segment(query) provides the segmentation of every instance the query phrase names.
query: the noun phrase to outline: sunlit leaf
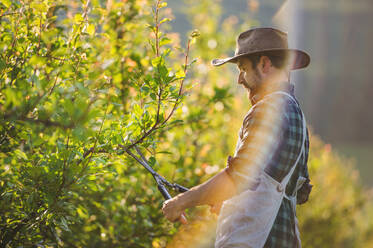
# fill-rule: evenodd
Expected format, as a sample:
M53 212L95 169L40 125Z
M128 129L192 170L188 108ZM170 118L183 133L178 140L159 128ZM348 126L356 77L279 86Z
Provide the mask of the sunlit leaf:
M171 39L170 39L166 37L162 38L159 44L161 46L167 45L168 44L172 42Z
M5 7L9 8L11 6L12 2L9 0L1 0L0 2L5 5Z
M39 11L40 12L46 12L47 10L47 6L44 2L40 1L35 1L31 3L30 7L33 9L35 9Z
M95 32L95 25L93 24L89 24L87 28L87 32L89 35L93 35Z

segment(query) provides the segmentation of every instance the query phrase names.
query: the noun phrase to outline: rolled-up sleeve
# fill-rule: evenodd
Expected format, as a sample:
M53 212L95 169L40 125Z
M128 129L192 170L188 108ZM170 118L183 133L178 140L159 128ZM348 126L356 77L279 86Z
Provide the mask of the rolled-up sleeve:
M286 101L282 95L274 95L258 103L252 107L245 117L239 133L239 137L234 156L227 165L226 171L235 183L238 191L239 192L251 186L251 184L255 184L255 178L260 168L264 168L273 157L284 135L287 126L286 107Z

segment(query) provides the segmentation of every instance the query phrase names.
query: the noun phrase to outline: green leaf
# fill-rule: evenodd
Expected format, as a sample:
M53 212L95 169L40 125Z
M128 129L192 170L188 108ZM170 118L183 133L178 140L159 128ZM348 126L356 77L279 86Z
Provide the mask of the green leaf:
M155 93L151 93L150 96L152 99L152 100L156 100L157 98L156 94Z
M83 21L84 20L82 15L79 13L77 13L74 17L74 21L77 23L79 23Z
M93 35L95 32L95 25L93 24L89 24L87 28L87 32L89 35Z
M169 18L163 18L160 22L161 25L162 23L171 21L171 19Z
M184 78L185 77L185 73L184 70L180 69L182 70L178 70L175 74L176 78Z
M191 38L196 38L200 36L200 31L198 29L194 29L190 35Z
M18 149L14 151L15 155L19 158L26 160L28 160L28 158L26 154L22 151Z
M17 89L10 88L6 88L3 92L5 95L5 107L14 106L19 106L23 103L22 98L22 94L21 92L16 90Z
M194 58L188 65L188 67L192 65L193 64L199 60L196 58Z
M32 65L40 67L44 65L45 65L46 61L47 60L43 57L41 57L37 55L33 55L30 59L29 61L30 65Z
M168 151L160 151L156 153L167 154L174 154L172 152Z
M77 138L81 140L84 140L87 136L88 135L87 130L80 126L79 126L75 128L74 127L72 134Z
M162 65L158 65L158 70L160 74L160 75L164 81L165 80L168 78L168 70L166 66Z
M171 49L170 48L166 48L168 49L165 49L164 53L163 51L163 56L166 57L171 53Z
M141 89L141 91L145 93L145 94L149 93L150 89L150 88L146 86L142 86Z
M149 158L148 162L151 167L153 167L156 163L156 161L155 156L154 158L153 156Z
M161 46L163 46L172 42L171 41L169 38L165 37L163 38L162 38L159 44Z
M158 7L160 8L167 7L167 2L163 2L159 4Z
M4 60L0 59L0 71L2 71L6 66L6 64Z
M31 8L34 9L35 9L40 12L46 12L47 10L47 5L45 3L41 2L32 2L30 5Z
M9 0L1 0L0 2L6 6L8 9L11 5L13 3Z
M185 121L181 120L175 120L171 122L170 121L170 125L175 124L181 124Z
M138 104L134 104L133 109L133 114L134 112L135 116L140 117L142 115L143 111L139 105Z
M52 52L54 56L58 57L66 55L67 51L67 48L65 47L58 47L57 49Z
M76 210L79 216L84 219L88 217L88 215L84 212L86 212L85 209L84 210L81 206L76 209Z
M62 216L60 219L61 222L60 222L62 229L64 229L66 231L71 232L71 231L68 226L67 221L65 218L65 217Z
M164 64L164 59L160 56L158 57L157 57L153 59L152 60L151 62L154 67L157 67L159 65Z

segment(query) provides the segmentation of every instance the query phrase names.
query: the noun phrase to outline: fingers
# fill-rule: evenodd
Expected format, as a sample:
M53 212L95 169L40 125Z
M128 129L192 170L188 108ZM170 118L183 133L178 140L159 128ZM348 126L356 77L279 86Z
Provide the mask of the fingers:
M187 220L185 214L185 213L178 209L178 207L171 199L166 201L163 204L162 211L166 218L167 219L172 222L180 221L183 224L187 224Z
M232 156L228 156L227 161L227 166L228 168L233 160L233 157Z
M227 163L232 162L230 161L234 158L233 157L229 155L227 161L229 162Z
M172 214L172 210L169 204L168 204L170 200L166 200L163 204L162 209L162 211L164 215L166 218L167 219L172 222L176 221L178 219L173 218Z
M186 217L185 212L183 212L179 219L180 222L185 225L186 224L188 224L187 218Z
M211 209L210 210L211 212L217 214L217 216L220 212L220 210L222 206L222 202L218 202L220 203L217 203L213 205L211 205Z

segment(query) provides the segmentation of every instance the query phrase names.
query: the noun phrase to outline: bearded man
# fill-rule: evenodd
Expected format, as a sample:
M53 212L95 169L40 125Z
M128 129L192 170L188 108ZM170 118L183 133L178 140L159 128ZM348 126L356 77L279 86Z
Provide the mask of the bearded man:
M277 29L271 28L256 28L245 31L238 36L235 55L225 59L214 59L211 64L217 67L228 62L237 64L239 72L237 83L243 86L248 92L252 106L245 117L241 128L234 156L228 158L227 167L206 182L165 202L162 209L166 218L171 221L177 221L182 215L185 209L200 205L211 205L213 211L220 212L218 219L215 247L270 247L283 248L301 247L300 238L295 210L297 203L301 204L307 201L312 185L310 185L307 164L309 148L309 138L304 115L294 95L294 86L290 82L290 70L305 68L310 62L310 56L302 50L288 49L287 34Z

